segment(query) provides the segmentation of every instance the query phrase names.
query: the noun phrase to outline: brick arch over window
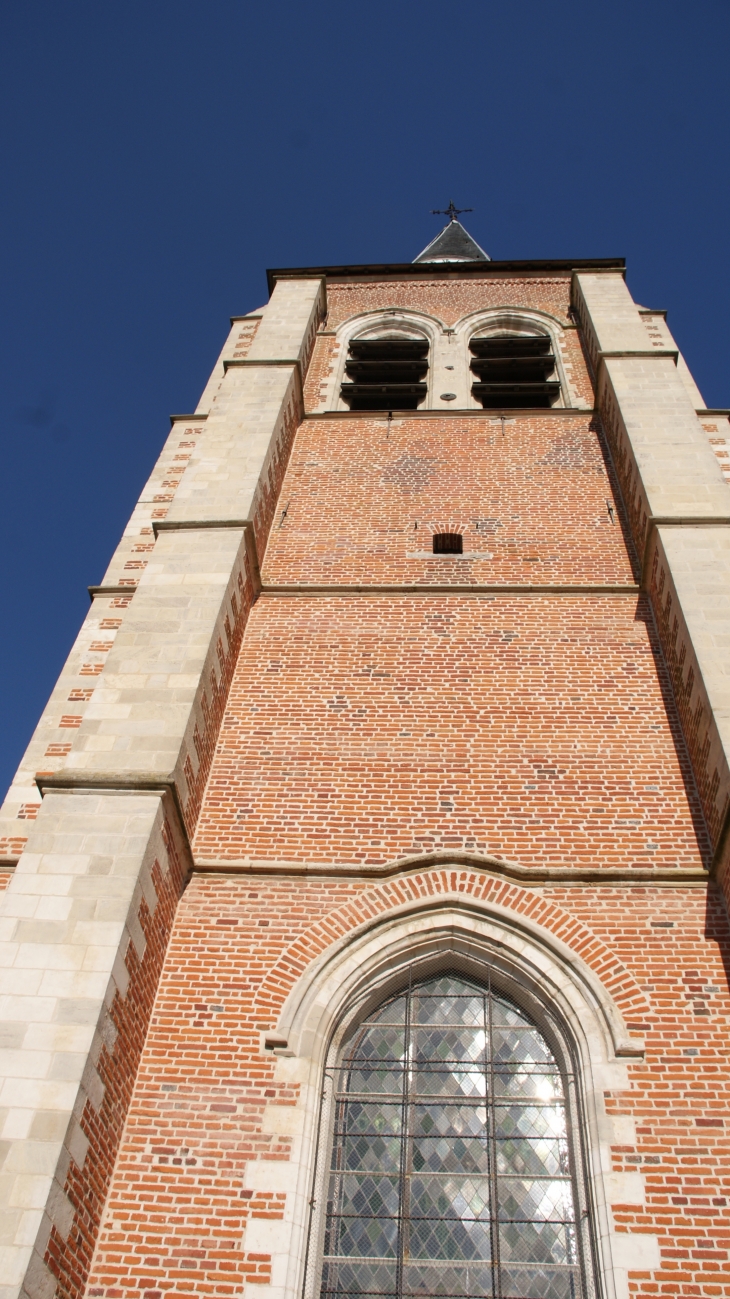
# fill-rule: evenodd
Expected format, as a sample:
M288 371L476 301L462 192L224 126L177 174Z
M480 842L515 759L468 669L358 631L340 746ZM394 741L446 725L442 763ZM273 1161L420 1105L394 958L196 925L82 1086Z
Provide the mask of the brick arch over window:
M255 1003L262 1019L267 1018L282 1038L287 1038L295 1023L293 994L298 985L316 980L328 953L353 946L377 925L408 915L429 914L436 925L438 909L451 906L455 898L463 909L500 918L515 929L529 931L557 953L560 960L580 975L603 1006L603 1015L614 1053L632 1055L641 1050L641 1043L631 1035L643 1033L649 1013L647 1001L633 975L592 931L549 898L480 869L447 866L417 871L386 881L331 912L299 937L284 951L259 990Z

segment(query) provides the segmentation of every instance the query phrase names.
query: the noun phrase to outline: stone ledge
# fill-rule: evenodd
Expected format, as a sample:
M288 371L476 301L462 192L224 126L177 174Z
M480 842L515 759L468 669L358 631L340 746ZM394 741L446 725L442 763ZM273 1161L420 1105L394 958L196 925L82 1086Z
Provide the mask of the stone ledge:
M341 410L307 411L301 416L302 420L341 419L350 420L388 420L389 414L393 421L404 419L470 417L484 418L498 420L502 417L509 420L542 418L591 417L598 413L594 407L569 407L536 408L508 407L503 409L493 408L429 408L413 410L392 410L361 411Z
M276 596L389 595L490 595L627 595L637 597L642 593L639 584L505 584L449 583L437 584L388 584L296 585L262 584L259 594Z
M231 358L223 360L223 365L224 371L230 368L259 367L263 366L296 367L301 372L301 365L298 358L257 359L243 358Z
M648 887L708 887L709 873L699 868L641 868L529 867L498 857L460 850L444 849L425 854L408 855L381 865L369 865L357 862L336 864L311 862L277 861L244 858L229 860L193 856L193 871L201 873L300 876L385 878L448 865L466 866L510 879L528 887L561 884Z
M133 596L137 589L137 582L133 585L107 585L91 586L87 587L91 601L98 597L129 596Z
M171 427L177 422L186 421L203 421L207 420L208 416L207 412L203 413L197 412L198 413L186 414L172 414L169 416Z

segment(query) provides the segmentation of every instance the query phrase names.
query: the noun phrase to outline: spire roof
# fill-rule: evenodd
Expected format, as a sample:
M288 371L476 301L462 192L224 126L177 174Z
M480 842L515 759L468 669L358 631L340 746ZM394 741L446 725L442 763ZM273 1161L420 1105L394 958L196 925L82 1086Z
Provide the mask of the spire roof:
M460 262L491 261L489 257L470 235L456 218L453 217L431 243L414 259L414 263L433 262Z

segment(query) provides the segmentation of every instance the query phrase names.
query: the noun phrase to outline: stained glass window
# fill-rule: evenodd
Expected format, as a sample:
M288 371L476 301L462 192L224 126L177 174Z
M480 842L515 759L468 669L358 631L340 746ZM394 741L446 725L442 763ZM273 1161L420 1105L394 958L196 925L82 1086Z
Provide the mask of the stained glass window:
M579 1217L566 1075L534 1021L504 994L449 973L415 985L388 1000L359 1025L336 1072L332 1152L328 1184L321 1299L411 1299L433 1295L447 1299L588 1299Z

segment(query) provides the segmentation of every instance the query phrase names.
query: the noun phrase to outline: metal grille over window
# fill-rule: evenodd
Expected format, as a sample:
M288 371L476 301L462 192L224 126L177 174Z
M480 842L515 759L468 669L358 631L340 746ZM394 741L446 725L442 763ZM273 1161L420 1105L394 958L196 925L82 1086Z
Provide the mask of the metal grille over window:
M552 406L560 394L560 382L554 378L555 362L550 338L545 335L504 335L472 338L470 345L472 355L471 370L477 377L472 386L472 393L484 408L543 408Z
M463 538L461 534L453 532L441 532L433 534L433 554L463 554Z
M572 1085L538 1028L518 1006L501 994L454 975L441 975L390 999L360 1026L337 1073L333 1148L327 1203L321 1299L398 1299L402 1296L453 1299L585 1299L592 1293L581 1258L586 1245L576 1221L577 1190L566 1088Z
M351 410L416 410L427 394L428 340L386 337L377 339L357 339L351 341L346 366L347 381L341 385L341 396Z

